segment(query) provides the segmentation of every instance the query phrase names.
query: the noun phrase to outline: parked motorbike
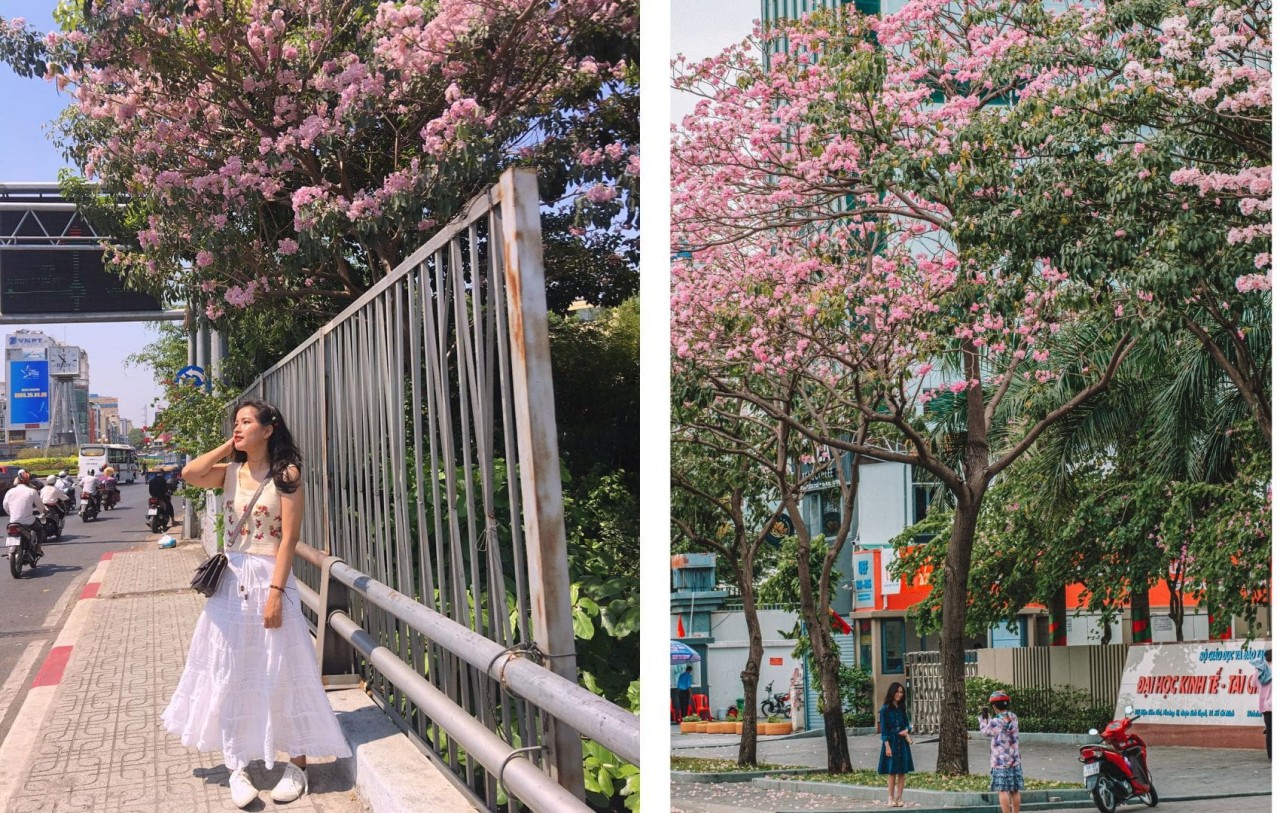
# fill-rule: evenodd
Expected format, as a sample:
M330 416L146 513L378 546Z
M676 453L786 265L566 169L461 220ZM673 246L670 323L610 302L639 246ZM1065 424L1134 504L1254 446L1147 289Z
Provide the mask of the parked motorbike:
M773 715L780 715L787 718L791 717L790 692L774 693L773 688L774 683L772 680L766 687L767 699L761 702L761 713L767 717Z
M1152 808L1158 804L1158 796L1147 763L1147 749L1144 740L1129 730L1133 722L1140 718L1131 706L1125 706L1125 717L1110 722L1100 735L1096 729L1090 729L1089 734L1100 737L1101 743L1079 747L1086 789L1090 792L1096 806L1101 813L1114 813L1116 806L1134 798Z
M15 523L8 523L6 531L6 544L11 574L16 579L20 577L23 566L29 566L34 569L40 556L37 552L35 529Z
M155 497L150 497L148 503L147 516L150 529L156 533L160 533L168 529L172 522L172 518L168 509L164 501Z
M87 522L96 518L99 512L99 507L98 502L94 495L84 491L81 496L81 504L79 512L82 521Z
M41 522L45 532L46 539L60 539L65 523L66 510L62 508L61 502L52 504L46 503L47 512Z

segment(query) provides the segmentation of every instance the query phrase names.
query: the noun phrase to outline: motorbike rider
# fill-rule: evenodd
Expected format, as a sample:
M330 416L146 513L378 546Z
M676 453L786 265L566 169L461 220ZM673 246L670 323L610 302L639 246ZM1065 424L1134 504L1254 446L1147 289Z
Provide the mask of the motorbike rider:
M30 473L23 468L15 479L15 487L9 490L4 497L3 505L9 517L9 523L19 525L32 534L35 541L37 559L43 556L42 544L44 539L43 530L38 520L43 517L47 510L40 498L39 494L31 484Z
M69 475L68 470L64 469L57 473L57 485L68 497L72 497L75 483Z
M148 489L150 497L160 500L168 514L168 519L173 520L175 516L174 509L171 499L171 490L169 485L161 473L156 473L148 482Z
M104 496L112 505L118 503L120 497L114 468L108 465L103 471L101 483Z
M57 507L64 515L70 511L70 507L61 503L70 503L70 498L59 486L58 476L49 474L45 481L45 485L40 492L41 500L46 507L52 508Z
M99 491L99 483L95 469L89 469L86 475L80 478L78 486L81 493L88 495L94 506L95 510L101 511L101 501Z

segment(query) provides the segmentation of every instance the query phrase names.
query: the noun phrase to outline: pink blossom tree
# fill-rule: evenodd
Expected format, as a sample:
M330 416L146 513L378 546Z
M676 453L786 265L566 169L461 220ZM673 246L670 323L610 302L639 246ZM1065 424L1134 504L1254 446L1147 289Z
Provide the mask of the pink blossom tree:
M97 189L70 189L84 202L99 201L97 216L128 242L111 255L111 266L137 287L199 303L214 321L257 307L322 318L335 313L382 277L510 164L537 165L545 204L577 214L576 229L635 226L638 209L638 10L636 0L568 0L551 4L517 0L402 0L93 0L80 11L62 10L61 30L42 37L17 20L0 21L0 55L19 71L44 75L76 99L57 126L64 148Z
M696 367L718 394L737 399L830 449L926 469L948 490L957 507L936 589L942 591L943 714L937 769L944 774L968 772L962 670L967 594L976 519L992 480L1028 451L1045 430L1107 387L1136 342L1128 321L1149 304L1123 284L1071 275L1043 257L1023 260L998 243L977 239L976 212L1008 192L1026 159L1016 144L994 139L1015 95L1024 99L1074 77L1070 70L1047 70L1029 57L1060 32L1059 16L1031 4L921 0L884 19L822 15L766 33L697 66L679 66L677 84L704 97L678 134L673 154L673 237L692 248L693 259L673 268L673 341L675 357ZM799 414L778 408L780 384L797 373L805 376L812 399ZM785 37L788 50L763 65L758 55L765 38ZM861 420L872 428L861 438L852 430ZM929 411L953 413L950 427ZM1067 200L1075 191L1064 183L1056 195Z
M1271 436L1269 341L1258 344L1249 335L1270 325L1271 141L1270 4L1253 0L1200 0L1185 4L1134 4L1085 10L1059 18L1060 35L1036 48L1033 58L1049 76L1074 72L1074 78L1021 98L994 138L1019 144L1027 159L1008 190L973 217L982 240L1003 243L1022 261L1045 256L1074 276L1119 279L1147 299L1142 330L1192 334L1243 397L1264 437ZM1055 193L1063 188L1074 191L1069 199Z

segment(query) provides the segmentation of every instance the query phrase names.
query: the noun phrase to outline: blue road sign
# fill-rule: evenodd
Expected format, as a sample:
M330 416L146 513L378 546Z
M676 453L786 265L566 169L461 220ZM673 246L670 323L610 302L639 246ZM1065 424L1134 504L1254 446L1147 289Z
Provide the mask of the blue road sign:
M199 387L204 387L206 380L205 370L197 365L188 365L180 370L174 378L175 383L180 384L190 384Z

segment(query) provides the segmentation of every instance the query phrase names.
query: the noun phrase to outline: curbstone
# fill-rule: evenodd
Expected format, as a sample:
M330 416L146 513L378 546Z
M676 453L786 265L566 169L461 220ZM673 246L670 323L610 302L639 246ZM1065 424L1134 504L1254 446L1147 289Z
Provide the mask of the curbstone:
M691 784L744 783L757 778L766 778L774 776L806 775L825 772L824 768L792 768L779 770L722 772L716 773L704 772L670 771L670 782L674 784Z
M432 763L393 722L379 706L360 689L346 689L328 692L331 707L337 714L342 731L353 753L353 757L337 760L338 768L350 778L356 793L370 811L378 813L419 813L423 811L461 811L473 809L473 805L440 766Z

